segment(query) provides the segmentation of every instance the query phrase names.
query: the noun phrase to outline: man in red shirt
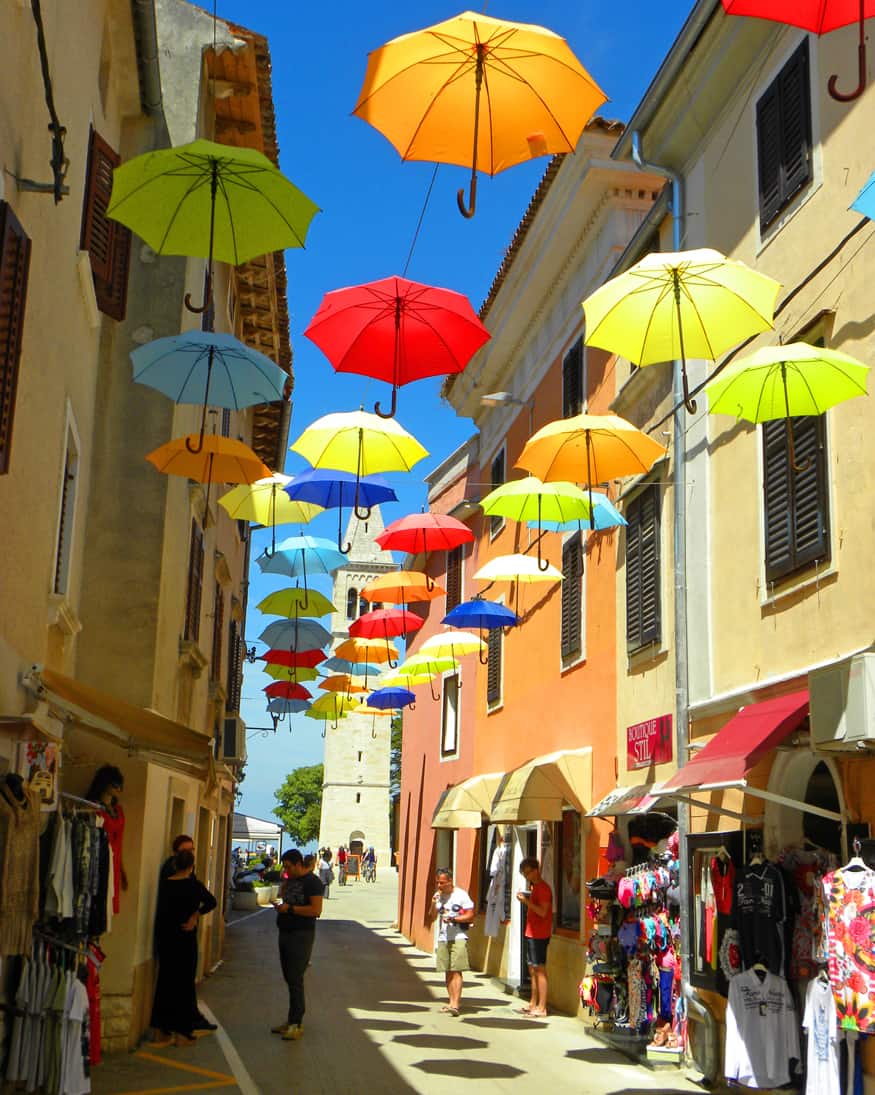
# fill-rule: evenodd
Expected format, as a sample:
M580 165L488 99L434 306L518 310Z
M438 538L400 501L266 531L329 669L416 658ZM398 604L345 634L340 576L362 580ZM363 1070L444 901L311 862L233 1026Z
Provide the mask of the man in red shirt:
M525 932L527 959L531 982L531 998L528 1006L519 1009L522 1014L534 1017L546 1017L548 986L546 967L547 948L553 929L553 903L551 887L541 877L539 861L535 858L524 858L520 865L520 872L526 880L528 889L518 892L517 898L526 908L526 925Z

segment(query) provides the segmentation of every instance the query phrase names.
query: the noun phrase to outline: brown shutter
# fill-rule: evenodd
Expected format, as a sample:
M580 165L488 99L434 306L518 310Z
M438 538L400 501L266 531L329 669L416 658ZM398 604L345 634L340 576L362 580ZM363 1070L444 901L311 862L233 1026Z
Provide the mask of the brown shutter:
M805 39L757 103L756 110L760 219L762 229L766 229L811 177L811 116L808 43Z
M501 701L501 670L503 639L503 633L501 627L489 630L488 643L487 689L487 704L490 705Z
M213 638L212 651L212 679L221 680L224 628L224 597L221 585L217 582L215 586Z
M645 490L629 504L626 514L628 525L626 529L626 614L627 648L634 650L660 639L659 499L657 485L652 485Z
M773 84L757 103L756 112L760 217L761 228L765 229L775 217L781 205L780 111L777 85Z
M111 318L120 321L125 318L131 244L131 231L122 225L117 225L113 252L112 275L108 282L95 275L94 279L96 296L99 309Z
M583 341L580 337L564 357L562 370L563 376L563 417L568 418L581 413L583 408Z
M829 558L829 523L824 416L791 418L797 465L802 466L808 461L808 466L799 472L791 468L784 420L765 423L763 429L764 459L765 561L766 577L770 582L785 577L815 562Z
M31 243L7 202L0 202L0 474L8 473L10 464L12 434L25 310Z
M199 637L204 556L203 533L196 520L192 519L192 525L190 547L185 625L184 637L188 640L197 641Z
M505 453L503 448L492 461L491 470L491 490L505 483ZM500 530L504 522L504 518L497 515L490 516L490 534L494 535Z
M106 212L110 202L114 169L120 162L120 155L92 128L89 150L88 169L81 237L81 248L89 252L98 306L104 313L117 320L123 319L125 314L131 235L129 229L107 217Z
M579 655L581 651L581 636L582 632L581 609L582 556L581 545L581 535L578 531L563 544L562 557L563 580L561 590L561 658L566 659Z
M462 547L460 546L446 552L446 612L452 611L461 601L462 571Z
M244 650L242 638L236 621L232 619L229 630L229 645L226 711L231 712L239 712L242 681L242 663Z

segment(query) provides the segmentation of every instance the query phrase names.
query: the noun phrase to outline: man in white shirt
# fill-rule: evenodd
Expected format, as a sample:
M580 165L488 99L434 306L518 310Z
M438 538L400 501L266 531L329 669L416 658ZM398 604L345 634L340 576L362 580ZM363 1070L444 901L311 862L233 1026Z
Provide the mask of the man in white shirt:
M467 928L474 918L474 905L468 893L454 885L452 871L447 868L439 868L436 873L437 889L432 899L431 918L438 918L436 968L438 972L444 972L448 995L448 1003L442 1007L442 1011L454 1016L459 1014L464 971L470 969L467 950Z

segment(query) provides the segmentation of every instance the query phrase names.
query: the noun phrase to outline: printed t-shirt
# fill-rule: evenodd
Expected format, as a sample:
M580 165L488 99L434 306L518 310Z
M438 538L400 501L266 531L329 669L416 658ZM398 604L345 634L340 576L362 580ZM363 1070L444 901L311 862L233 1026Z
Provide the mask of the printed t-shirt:
M551 887L543 879L532 886L530 901L527 907L525 938L548 939L552 936L553 928L552 893ZM541 906L547 905L545 915L539 916L531 907L532 901Z
M749 969L730 980L726 1015L725 1070L726 1078L754 1088L774 1088L790 1082L789 1061L800 1057L798 1029L792 996L787 982L777 975L766 973L761 983L757 970Z
M841 1095L839 1068L837 1015L834 997L829 983L816 978L808 984L803 1025L808 1034L806 1070L806 1095Z
M468 894L460 888L456 887L447 895L441 894L440 898L436 905L439 919L438 941L451 943L457 940L463 941L467 939L468 924L447 923L447 918L451 918L461 912L474 908L473 902Z
M323 883L310 871L295 879L290 877L284 882L281 894L282 900L290 906L307 906L312 904L312 898L322 896L324 891ZM315 932L316 918L296 915L290 911L277 914L277 927L282 932Z
M823 877L823 889L827 907L828 967L836 1004L839 1024L843 1029L868 1033L875 1032L875 871L859 869L840 869Z
M739 871L736 876L734 913L739 934L744 967L748 968L760 961L766 965L771 973L780 975L783 971L785 947L783 930L787 915L786 896L783 875L773 863L765 862Z

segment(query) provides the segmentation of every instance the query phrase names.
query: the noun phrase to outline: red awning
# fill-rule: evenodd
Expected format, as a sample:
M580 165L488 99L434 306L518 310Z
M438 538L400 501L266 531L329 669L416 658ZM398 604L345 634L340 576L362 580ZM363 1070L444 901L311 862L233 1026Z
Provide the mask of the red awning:
M748 773L762 756L779 745L798 728L808 714L809 700L808 689L744 707L696 754L672 777L664 783L659 793L665 795L743 784Z

